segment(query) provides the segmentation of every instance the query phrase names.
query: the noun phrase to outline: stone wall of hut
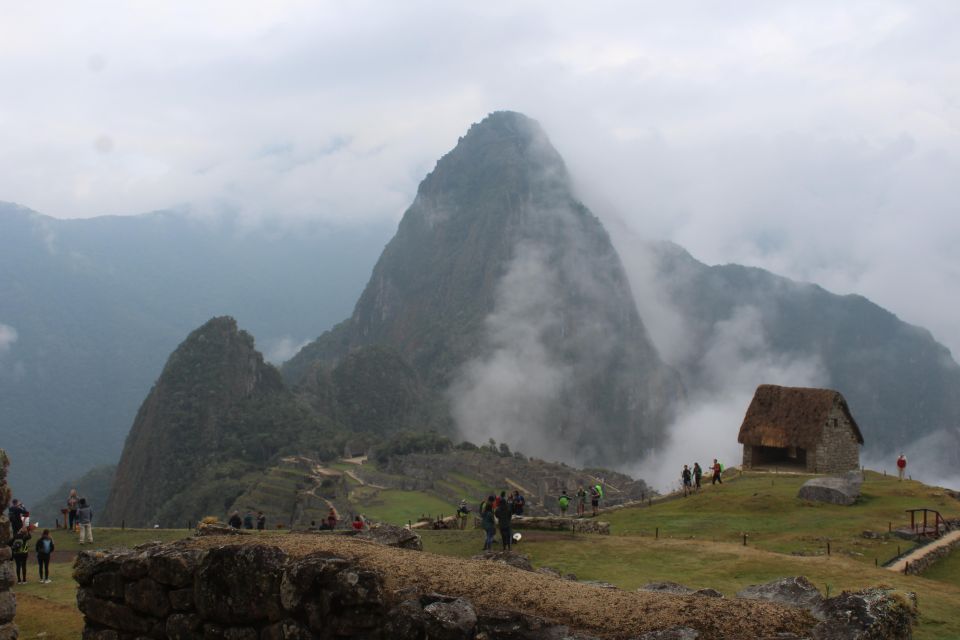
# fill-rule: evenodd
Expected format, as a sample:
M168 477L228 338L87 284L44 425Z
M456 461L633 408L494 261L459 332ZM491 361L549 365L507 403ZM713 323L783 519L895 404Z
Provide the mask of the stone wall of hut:
M857 440L853 427L846 415L839 407L835 406L828 415L827 422L823 429L820 441L815 449L807 451L807 466L809 470L818 473L838 473L860 469L859 455L860 445Z

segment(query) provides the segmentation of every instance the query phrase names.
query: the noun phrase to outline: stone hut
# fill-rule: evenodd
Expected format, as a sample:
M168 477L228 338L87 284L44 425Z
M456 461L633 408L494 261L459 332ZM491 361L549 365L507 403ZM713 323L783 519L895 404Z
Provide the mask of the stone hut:
M836 473L859 469L859 448L865 441L843 395L836 390L759 385L740 428L738 442L743 444L743 468L793 468L812 473Z

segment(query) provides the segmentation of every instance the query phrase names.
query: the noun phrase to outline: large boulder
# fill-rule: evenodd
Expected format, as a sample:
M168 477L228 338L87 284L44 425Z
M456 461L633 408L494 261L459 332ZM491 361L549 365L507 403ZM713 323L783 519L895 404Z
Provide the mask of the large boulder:
M477 614L470 602L461 598L457 598L451 602L435 602L423 608L427 637L439 640L459 640L473 638L476 632Z
M813 640L910 640L912 636L912 625L918 614L916 604L910 597L883 588L873 588L851 593L844 592L833 598L825 600L813 609L812 613L823 621L812 630Z
M824 599L815 586L804 576L782 578L765 584L748 586L735 595L739 598L770 601L805 609L811 609L821 604Z
M841 476L834 476L814 478L803 484L798 493L798 497L805 500L848 506L854 504L859 497L862 481L862 476L860 472L849 472Z

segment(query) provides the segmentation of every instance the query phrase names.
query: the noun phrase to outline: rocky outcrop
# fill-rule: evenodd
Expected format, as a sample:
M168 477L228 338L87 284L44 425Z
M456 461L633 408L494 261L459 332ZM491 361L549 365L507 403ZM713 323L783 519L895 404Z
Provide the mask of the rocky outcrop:
M511 551L486 551L482 553L472 556L472 560L479 560L495 562L526 571L534 571L533 566L530 560L529 556Z
M377 523L364 530L353 535L358 539L368 540L377 544L386 546L420 551L423 547L421 537L409 529L384 523Z
M803 611L775 603L696 596L703 591L685 595L626 592L611 585L576 583L532 571L387 547L343 535L290 534L265 543L256 536L190 539L170 544L151 544L119 552L80 552L73 573L79 585L77 603L85 618L84 638L120 640L140 638L287 640L349 637L398 640L450 639L575 640L657 638L814 638L824 640L907 638L915 609L906 598L880 590L844 594ZM583 611L602 611L605 615L583 616Z
M853 471L840 476L820 477L809 480L802 485L798 493L798 498L813 501L848 506L854 504L859 497L862 481L862 474L858 471Z
M13 566L10 543L11 539L11 524L6 514L11 497L11 492L6 480L9 461L5 451L0 448L0 640L16 640L18 636L18 626L13 622L16 610L16 601L10 590L15 581L15 574Z

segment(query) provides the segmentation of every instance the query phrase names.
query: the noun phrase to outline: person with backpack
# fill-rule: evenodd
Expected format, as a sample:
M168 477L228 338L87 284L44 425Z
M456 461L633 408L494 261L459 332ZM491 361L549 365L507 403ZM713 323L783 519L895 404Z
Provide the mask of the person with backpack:
M596 486L591 487L590 492L592 511L592 516L595 517L598 515L598 511L599 503L601 495L599 485L594 485Z
M692 473L688 466L689 465L684 465L681 475L682 484L683 492L684 497L687 497L690 493L692 489Z
M701 488L701 482L703 471L698 462L694 462L693 473L695 485L695 488L698 492Z
M67 501L68 517L68 524L67 528L72 531L75 530L77 523L77 512L79 500L76 488L70 490Z
M722 470L722 465L715 458L711 467L712 473L712 486L718 483L722 484L722 480L721 476Z
M460 501L456 511L458 527L461 531L465 529L467 520L470 512L466 498Z
M254 530L254 517L251 511L249 509L245 514L243 518L243 528L247 530Z
M81 546L87 542L93 544L92 526L93 510L88 504L86 498L79 498L77 517L80 528L79 543Z
M513 514L518 516L522 516L523 514L525 503L525 499L517 489L514 493L513 508Z
M496 526L494 510L496 497L491 494L483 505L481 512L481 526L485 533L484 551L491 551L495 536Z
M510 550L512 534L511 530L512 508L509 502L504 501L496 508L494 514L497 520L499 529L501 536L502 550L506 551Z
M27 584L27 564L29 549L28 542L31 536L28 531L25 530L18 533L14 538L11 545L13 557L16 567L17 584Z
M49 572L49 565L51 556L55 548L54 542L50 535L49 529L44 529L42 535L38 540L35 546L35 550L37 555L40 579L40 583L50 583Z
M558 499L560 510L561 517L566 517L568 507L570 499L567 493L564 489Z

